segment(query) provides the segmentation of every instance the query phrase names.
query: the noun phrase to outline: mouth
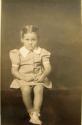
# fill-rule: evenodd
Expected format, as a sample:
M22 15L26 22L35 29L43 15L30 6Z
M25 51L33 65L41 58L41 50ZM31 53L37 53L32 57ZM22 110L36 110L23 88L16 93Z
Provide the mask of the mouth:
M35 48L33 46L29 46L28 49L33 50Z
M36 46L28 45L25 47L30 50L33 50L35 47Z

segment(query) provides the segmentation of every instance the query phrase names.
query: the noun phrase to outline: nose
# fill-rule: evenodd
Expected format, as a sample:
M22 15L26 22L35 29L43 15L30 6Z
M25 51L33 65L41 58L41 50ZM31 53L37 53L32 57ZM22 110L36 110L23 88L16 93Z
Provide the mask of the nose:
M32 40L29 40L29 44L32 44Z

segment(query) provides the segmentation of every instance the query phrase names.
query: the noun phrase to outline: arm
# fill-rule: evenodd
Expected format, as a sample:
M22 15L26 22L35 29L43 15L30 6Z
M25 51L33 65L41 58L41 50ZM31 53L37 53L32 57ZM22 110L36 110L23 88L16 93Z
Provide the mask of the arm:
M20 79L26 81L32 81L34 79L32 74L28 74L28 76L25 75L20 73L19 70L20 61L19 50L15 49L13 51L12 49L9 53L10 58L12 65L11 71L14 77L17 77L15 78Z
M44 49L42 49L41 54L42 61L42 65L44 69L43 73L41 74L43 75L38 76L37 81L40 82L44 81L46 77L50 74L51 70L50 57L51 53L48 51Z
M49 61L48 63L46 62L43 63L44 71L42 75L43 77L44 78L50 74L51 72L51 65Z
M43 63L44 71L41 76L37 78L38 83L39 82L42 82L51 72L51 66L50 62L45 62Z
M19 79L22 79L22 75L18 72L18 67L13 67L12 65L11 71L13 76Z
M17 78L18 79L23 80L28 82L33 80L33 75L31 74L27 76L29 77L25 76L18 71L18 67L13 67L12 65L11 71L13 76Z

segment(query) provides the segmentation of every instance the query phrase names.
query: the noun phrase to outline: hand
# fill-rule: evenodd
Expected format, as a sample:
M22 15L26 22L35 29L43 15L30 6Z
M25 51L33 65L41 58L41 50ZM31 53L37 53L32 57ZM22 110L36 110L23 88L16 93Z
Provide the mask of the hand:
M36 76L38 77L34 80L37 82L43 82L44 80L44 76L42 75L40 76Z

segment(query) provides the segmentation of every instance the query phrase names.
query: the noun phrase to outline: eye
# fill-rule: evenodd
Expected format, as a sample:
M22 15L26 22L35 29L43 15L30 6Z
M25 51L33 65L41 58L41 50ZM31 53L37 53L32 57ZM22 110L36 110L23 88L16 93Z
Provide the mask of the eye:
M28 41L30 39L25 39Z
M33 38L32 41L36 41L37 40Z

